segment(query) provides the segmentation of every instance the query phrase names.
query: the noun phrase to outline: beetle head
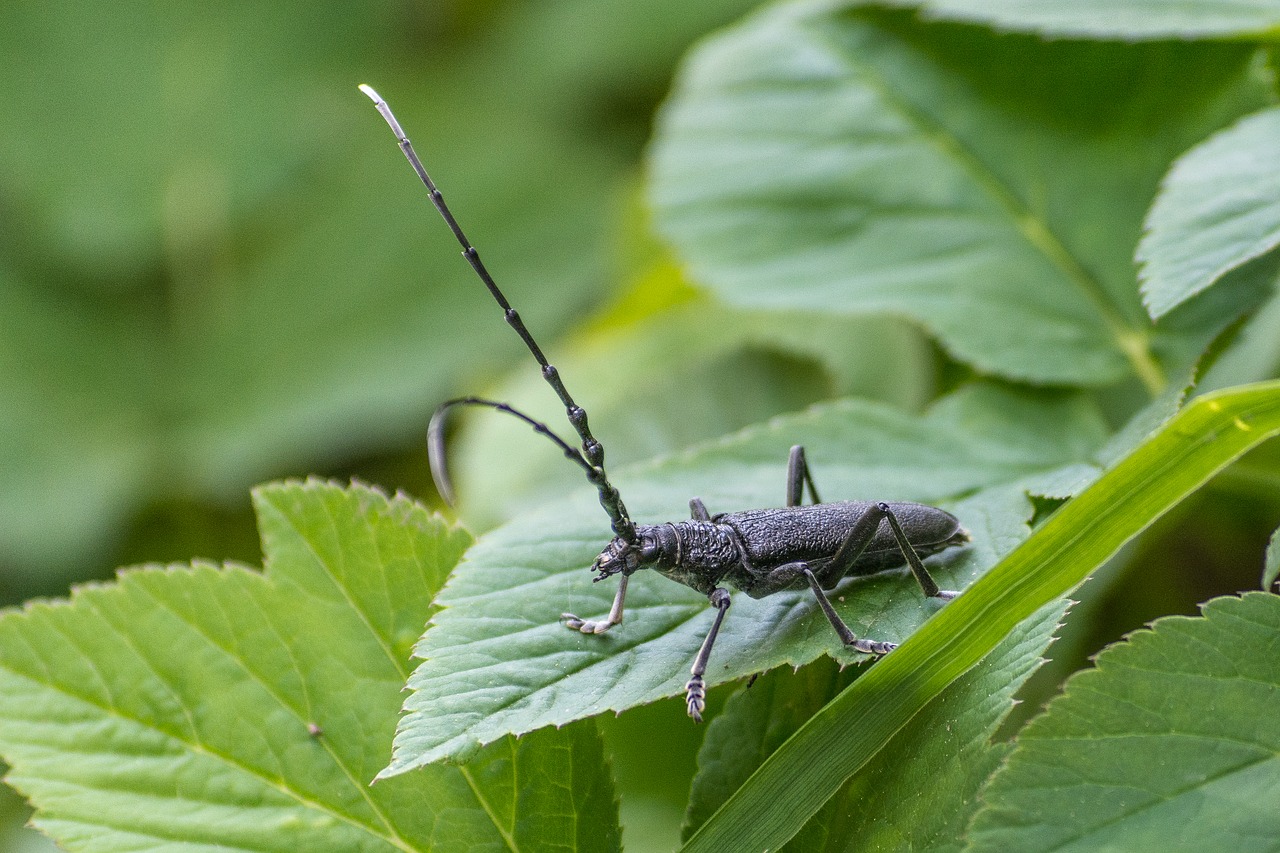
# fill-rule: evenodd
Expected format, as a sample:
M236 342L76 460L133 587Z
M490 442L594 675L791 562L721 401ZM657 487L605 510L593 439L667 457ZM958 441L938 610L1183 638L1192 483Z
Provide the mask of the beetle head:
M637 531L636 539L630 542L622 537L615 537L595 559L591 567L597 574L593 581L600 581L619 573L629 575L651 563L657 558L658 547L655 538L647 532Z

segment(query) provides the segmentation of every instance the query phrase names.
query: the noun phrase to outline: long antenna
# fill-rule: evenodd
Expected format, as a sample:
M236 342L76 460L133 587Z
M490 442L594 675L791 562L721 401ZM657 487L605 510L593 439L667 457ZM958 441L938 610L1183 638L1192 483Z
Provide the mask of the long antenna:
M515 310L510 304L479 257L479 253L466 237L388 105L369 85L361 84L358 89L370 98L397 138L399 147L430 195L431 202L445 221L463 249L462 254L502 309L507 323L516 331L540 366L542 375L563 403L568 420L581 438L588 479L598 490L601 505L609 515L614 533L629 543L636 541L635 528L617 491L608 480L605 470L603 445L590 432L586 411L574 401L561 380L557 369L550 364ZM506 406L499 410L531 420ZM478 405L491 405L486 401Z

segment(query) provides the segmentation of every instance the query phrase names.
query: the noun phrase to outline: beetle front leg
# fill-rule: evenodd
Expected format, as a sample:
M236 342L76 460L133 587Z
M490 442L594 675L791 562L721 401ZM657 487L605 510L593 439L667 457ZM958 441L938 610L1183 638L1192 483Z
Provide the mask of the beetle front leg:
M561 618L567 628L586 634L602 634L623 621L623 612L624 602L629 576L623 573L620 579L619 586L610 611L607 618L602 621L585 620L569 613L562 613Z
M691 668L691 678L686 685L686 701L689 716L696 722L702 722L702 714L705 709L705 685L703 677L707 667L709 656L722 622L730 605L730 595L726 589L716 587L709 596L710 603L718 609L714 622L699 651Z

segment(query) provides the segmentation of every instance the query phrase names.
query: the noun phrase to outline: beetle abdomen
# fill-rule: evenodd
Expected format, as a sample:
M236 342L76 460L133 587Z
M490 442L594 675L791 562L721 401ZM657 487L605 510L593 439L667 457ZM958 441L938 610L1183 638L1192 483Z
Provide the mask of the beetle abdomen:
M722 514L713 518L716 523L728 525L737 532L752 565L758 569L778 566L789 562L817 560L831 557L842 544L850 529L876 503L861 501L848 501L784 508L757 510ZM907 532L908 539L922 558L964 540L962 530L956 518L943 510L914 503L890 503L889 506ZM906 564L887 522L881 522L875 534L850 574L869 574Z

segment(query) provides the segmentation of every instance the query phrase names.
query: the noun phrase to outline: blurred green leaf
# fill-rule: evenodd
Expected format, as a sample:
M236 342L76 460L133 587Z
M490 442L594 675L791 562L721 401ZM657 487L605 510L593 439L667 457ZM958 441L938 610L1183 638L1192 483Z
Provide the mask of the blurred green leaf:
M622 2L376 4L356 10L340 3L206 4L51 0L0 5L0 71L11 86L0 141L0 431L0 557L5 581L29 590L56 588L56 583L19 582L18 572L84 573L86 560L106 570L113 539L139 505L178 500L242 502L250 484L279 474L339 469L353 459L418 443L431 410L465 374L492 372L518 355L518 342L492 347L494 315L356 83L368 80L391 99L489 263L544 338L568 324L612 276L611 245L620 195L630 192L648 121L679 53L695 36L738 15L751 0Z
M1271 381L1206 396L1192 402L1164 428L1043 523L1034 534L844 692L812 719L763 765L686 845L686 851L770 848L789 840L852 775L876 758L907 723L950 684L987 655L1010 632L1039 609L1069 592L1123 545L1245 451L1280 432L1280 383Z
M670 267L659 267L615 308L548 352L574 396L589 412L593 433L606 442L609 463L615 467L670 453L827 398L855 395L888 401L908 410L922 409L933 391L933 355L918 331L901 322L804 313L760 312L732 309L709 299L689 295L669 305L663 295L679 286ZM580 486L583 474L521 422L477 411L454 442L456 481L467 523L484 526L508 518L533 501L546 500ZM515 368L506 381L485 395L507 402L566 433L564 409L530 361Z
M1262 588L1269 591L1280 576L1280 529L1277 529L1270 538L1267 546L1262 577Z
M1066 606L1057 602L1013 631L981 662L950 685L900 732L893 743L825 805L787 847L798 851L875 850L959 850L967 823L978 805L977 792L1007 753L1007 747L989 742L996 727L1013 706L1013 695L1038 665ZM811 666L793 676L775 671L747 690L739 690L712 723L699 758L700 770L693 789L688 830L695 829L794 731L825 704L841 681L829 668Z
M1022 731L1006 766L992 780L983 795L985 806L974 820L969 850L1274 850L1280 828L1274 793L1280 783L1280 736L1275 725L1276 696L1280 691L1280 597L1255 591L1240 598L1218 598L1204 605L1202 618L1166 617L1100 654L1093 670L1080 673L1067 682L1064 694Z
M0 752L12 768L7 779L38 808L34 823L70 850L102 851L184 844L230 850L432 850L436 849L617 850L616 806L598 735L591 724L494 744L466 768L436 767L370 787L367 782L386 761L410 646L434 608L431 600L471 539L405 497L390 498L360 485L345 489L314 480L259 488L255 493L267 564L265 574L235 566L155 567L123 573L117 583L80 588L69 602L38 603L0 617Z
M1151 316L1157 319L1211 285L1228 272L1280 246L1280 120L1280 108L1260 112L1211 137L1178 160L1168 174L1146 220L1146 232L1138 248L1143 299Z
M443 605L414 654L424 659L409 681L411 689L387 776L442 759L464 759L480 746L500 737L682 694L688 668L713 617L705 596L648 571L631 578L626 623L601 636L586 636L566 630L557 618L564 611L591 619L609 610L614 584L593 584L587 567L609 539L607 522L593 490L520 517L479 540L438 600ZM858 498L920 501L950 508L973 534L974 545L941 555L930 562L941 586L962 589L1025 536L1030 507L1024 493L1067 466L1084 466L1107 434L1094 409L1079 396L976 386L942 401L923 417L912 416L882 405L847 400L771 421L687 454L614 476L635 520L646 524L687 517L687 500L697 494L712 513L783 504L787 450L792 444L804 444L820 491L827 500ZM707 676L709 686L786 664L800 665L826 653L849 663L866 657L845 650L809 595L788 591L755 601L739 594L722 628ZM836 607L857 634L900 642L940 606L923 598L905 570L849 580L837 591Z
M887 5L909 6L921 10L927 17L978 22L1003 30L1029 31L1051 36L1076 36L1106 39L1204 38L1240 36L1268 37L1280 24L1280 5L1273 0L1197 0L1190 2L1171 3L1166 0L1076 0L1066 3L1055 0L887 0Z
M1271 100L1251 46L1176 43L1122 44L1054 42L953 24L925 24L901 12L832 9L830 3L788 3L771 8L703 44L688 60L661 120L652 157L652 196L660 228L688 261L693 276L733 305L857 314L899 312L922 322L949 352L983 372L1039 382L1103 385L1137 376L1154 395L1193 362L1219 331L1257 301L1270 279L1247 281L1153 327L1139 302L1132 258L1147 207L1169 162L1207 134Z

